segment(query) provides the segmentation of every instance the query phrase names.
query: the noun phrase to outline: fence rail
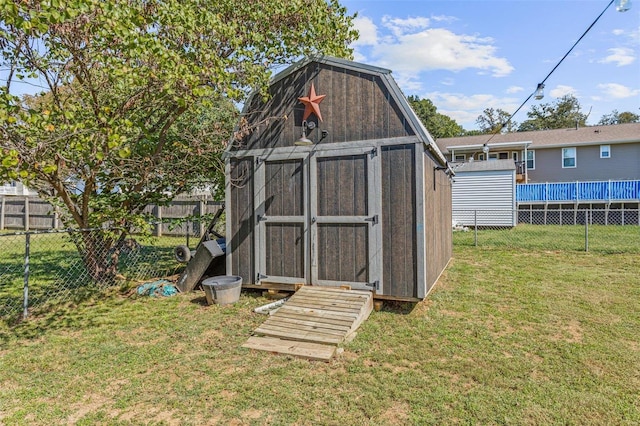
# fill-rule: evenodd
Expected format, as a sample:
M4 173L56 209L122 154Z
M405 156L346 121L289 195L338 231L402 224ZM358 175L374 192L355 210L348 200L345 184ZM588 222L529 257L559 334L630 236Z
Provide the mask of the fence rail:
M608 181L597 181L550 183L540 183L516 184L516 200L521 203L542 202L602 202L627 201L640 202L640 180L631 180L615 181L612 180Z
M65 226L60 219L54 207L45 201L35 196L8 196L0 195L0 230L18 230L22 231L60 229ZM144 211L160 223L154 231L156 236L169 235L184 235L187 231L186 226L206 226L195 222L188 223L182 219L189 217L196 217L215 214L222 206L224 202L216 201L207 196L196 196L192 197L178 197L168 206L149 205ZM174 226L176 221L185 223Z

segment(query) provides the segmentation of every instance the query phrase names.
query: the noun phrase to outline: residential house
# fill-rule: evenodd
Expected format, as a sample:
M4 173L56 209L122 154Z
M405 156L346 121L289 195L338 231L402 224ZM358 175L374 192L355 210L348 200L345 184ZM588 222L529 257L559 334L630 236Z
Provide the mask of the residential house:
M576 212L580 209L603 209L602 222L609 223L611 209L623 210L631 208L631 213L616 219L619 224L629 223L640 224L640 122L626 124L580 127L561 129L438 139L436 143L456 169L469 162L513 159L516 170L516 201L518 211L544 209L543 223L548 223L547 210L571 209L574 213L568 217L574 224L579 216ZM453 184L454 207L461 203L455 199L460 193ZM558 219L558 223L564 223L564 219ZM530 222L534 216L529 214Z
M640 122L614 125L581 127L540 131L518 132L493 135L483 135L438 139L436 143L451 163L464 162L472 160L513 159L518 167L517 183L570 182L581 181L640 180Z

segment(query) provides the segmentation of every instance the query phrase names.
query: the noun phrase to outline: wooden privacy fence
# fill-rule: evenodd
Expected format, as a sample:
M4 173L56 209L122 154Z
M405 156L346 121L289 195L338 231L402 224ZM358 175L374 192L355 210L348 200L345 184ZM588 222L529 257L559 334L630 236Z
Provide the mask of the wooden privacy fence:
M166 206L149 205L144 211L153 216L158 223L155 227L154 234L158 236L165 235L184 235L188 232L193 235L201 235L207 225L206 221L200 222L196 219L201 216L214 214L222 207L223 202L215 201L209 196L184 196L176 198L170 205ZM65 226L60 219L55 207L40 198L32 196L2 196L0 198L0 230L19 230L24 231L50 229L59 229ZM184 219L191 219L179 225L173 224Z

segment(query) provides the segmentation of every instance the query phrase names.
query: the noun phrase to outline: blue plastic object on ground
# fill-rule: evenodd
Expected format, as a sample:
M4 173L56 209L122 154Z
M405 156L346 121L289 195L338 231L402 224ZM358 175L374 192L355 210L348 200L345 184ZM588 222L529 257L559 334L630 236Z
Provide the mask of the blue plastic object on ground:
M165 280L159 280L152 282L143 284L137 287L137 294L146 296L155 297L169 297L174 295L178 293L178 290L174 284L169 281Z

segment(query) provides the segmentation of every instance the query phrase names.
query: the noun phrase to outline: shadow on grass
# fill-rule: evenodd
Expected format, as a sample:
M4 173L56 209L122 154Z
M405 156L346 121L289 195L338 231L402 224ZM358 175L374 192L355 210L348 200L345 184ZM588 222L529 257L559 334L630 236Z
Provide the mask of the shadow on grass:
M386 312L403 315L407 315L411 313L415 308L419 302L410 302L396 301L384 300L383 305L381 311Z
M113 304L126 303L126 298L119 288L116 292L115 288L104 289L83 287L76 289L69 298L62 302L58 300L43 303L35 307L29 309L29 315L27 319L22 319L22 313L18 316L10 316L3 318L5 327L0 327L0 340L5 340L11 337L25 339L36 339L54 330L69 329L82 329L96 325L99 317L94 314L87 315L87 311L95 310L98 306L103 304L106 299L112 297L121 298L111 303Z

